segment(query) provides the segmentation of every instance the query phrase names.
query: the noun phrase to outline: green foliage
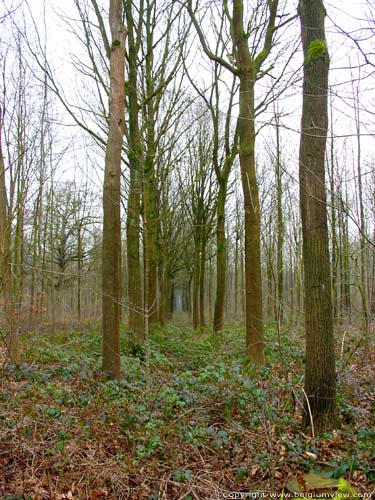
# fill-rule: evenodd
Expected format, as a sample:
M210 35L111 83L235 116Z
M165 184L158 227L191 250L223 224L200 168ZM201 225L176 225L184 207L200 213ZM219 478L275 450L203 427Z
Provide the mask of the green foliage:
M149 438L142 436L138 439L144 443L140 444L137 444L136 448L136 452L138 456L142 458L149 457L156 452L163 449L163 445L161 441L160 435L157 433L153 433Z
M374 481L375 433L366 420L365 415L347 395L337 397L342 416L352 414L341 432L344 443L337 454L326 454L326 443L335 443L336 435L328 434L319 440L309 439L300 432L300 422L295 399L303 400L303 337L296 335L291 339L288 332L281 332L281 339L274 328L266 330L267 365L260 370L247 360L245 354L245 336L242 328L230 325L220 336L214 336L207 330L198 334L189 328L171 327L154 327L151 336L151 386L146 392L145 367L141 355L135 357L126 328L121 331L121 361L124 378L118 381L108 381L101 373L101 337L97 328L84 334L76 331L47 335L34 335L26 338L24 363L18 367L10 366L0 374L2 378L0 432L12 444L16 435L27 442L25 449L32 448L33 439L46 444L41 456L53 457L57 473L65 467L73 449L90 447L92 442L98 442L113 467L139 467L162 460L169 469L170 477L183 488L193 477L192 462L179 460L179 454L190 453L194 447L207 459L232 461L234 457L241 457L232 470L236 481L253 481L253 474L265 477L275 465L275 457L282 457L282 463L294 470L319 473L336 482L344 476L346 480L357 474L369 481ZM241 462L245 453L254 465L249 471L247 461ZM358 428L358 416L362 424Z
M52 407L47 410L47 416L51 418L56 418L60 417L61 413L59 409Z
M236 473L236 477L241 480L246 478L249 476L249 472L247 467L246 466L242 466L238 468L237 467Z
M192 477L192 471L188 469L187 469L183 471L175 470L172 473L172 477L174 481L179 482L189 481Z

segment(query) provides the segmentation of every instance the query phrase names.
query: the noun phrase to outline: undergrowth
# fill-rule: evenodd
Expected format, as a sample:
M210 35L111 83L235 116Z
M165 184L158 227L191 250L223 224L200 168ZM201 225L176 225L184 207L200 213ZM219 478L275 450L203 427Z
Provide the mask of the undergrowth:
M28 334L23 337L23 363L18 367L9 365L1 372L0 415L0 499L97 499L101 498L162 499L224 498L225 492L282 491L289 480L309 471L333 478L345 477L361 493L375 489L375 451L373 380L371 358L366 365L358 356L351 356L351 365L341 362L338 403L342 418L341 428L318 439L302 434L300 425L303 402L303 348L301 339L284 334L280 346L275 330L267 330L266 366L258 371L245 357L245 336L242 328L233 325L216 337L209 332L196 333L189 328L170 326L163 328L153 328L151 343L151 390L146 390L145 369L142 354L134 355L124 329L121 341L123 379L115 382L106 380L101 373L101 338L96 327L88 332L71 331L54 334Z

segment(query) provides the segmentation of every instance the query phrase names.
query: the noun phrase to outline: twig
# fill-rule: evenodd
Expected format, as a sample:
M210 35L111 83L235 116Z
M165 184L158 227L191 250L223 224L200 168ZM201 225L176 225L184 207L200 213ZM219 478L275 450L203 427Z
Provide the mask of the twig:
M311 426L312 437L315 438L315 433L313 419L310 404L309 400L305 391L303 387L301 387L303 393L305 397L308 409Z

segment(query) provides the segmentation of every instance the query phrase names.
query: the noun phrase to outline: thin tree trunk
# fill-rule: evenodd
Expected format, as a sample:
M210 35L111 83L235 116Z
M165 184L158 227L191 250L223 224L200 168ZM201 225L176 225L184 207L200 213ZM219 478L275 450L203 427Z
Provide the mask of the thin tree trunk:
M239 267L240 269L239 262L240 256L239 245L238 222L236 219L235 241L234 272L234 318L237 322L238 319L239 309L238 305L239 301Z
M199 313L199 283L200 271L199 273L200 265L200 260L198 248L196 247L194 254L193 268L192 287L192 314L193 328L196 329L198 328L200 322Z
M199 325L201 330L203 330L205 325L205 279L206 271L205 273L206 263L206 258L205 245L202 241L202 248L200 253L199 272Z
M226 289L227 257L226 245L225 226L225 207L227 192L227 184L226 179L220 182L217 203L216 241L217 248L216 267L216 277L217 281L216 286L216 294L214 316L214 332L222 331L224 327L224 319L225 299Z
M367 354L369 351L370 334L369 329L369 308L367 274L367 261L366 256L367 252L366 237L366 225L364 204L363 197L362 177L361 158L361 141L360 128L359 105L359 91L357 87L354 97L355 109L355 117L357 141L357 171L358 183L357 187L358 197L358 204L360 224L360 281L359 288L362 304L363 324L363 328L365 340L365 350Z
M143 152L139 126L139 114L137 72L137 64L139 45L139 39L138 32L134 34L134 24L132 12L132 2L128 0L125 3L125 11L128 27L129 73L128 91L129 103L128 107L129 119L129 160L130 176L126 228L127 252L128 286L127 290L129 313L129 328L135 344L144 344L144 315L142 284L142 275L140 249L140 213L141 183L141 167Z
M81 290L82 276L83 259L82 238L82 226L80 221L78 221L77 226L77 298L77 319L80 324L82 320L82 306L81 302L82 294Z
M14 299L13 284L10 267L11 265L11 226L9 214L7 190L6 188L5 167L1 140L3 120L3 111L0 107L0 287L0 291L3 295L4 303L5 318L8 330L7 339L7 343L8 357L11 363L19 364L19 359L18 336L16 326L16 321Z
M122 0L110 0L110 10L109 17L112 40L110 55L110 87L109 110L109 128L105 159L105 168L103 194L103 236L102 259L103 326L103 371L111 378L120 378L120 338L119 331L121 306L120 301L121 287L120 283L121 265L121 232L120 209L121 159L122 143L125 126L125 89L124 56L126 32L122 22Z
M281 155L280 132L279 118L276 114L276 180L277 202L277 239L276 262L276 268L277 272L276 281L276 299L275 318L279 326L282 323L284 314L284 266L283 257L284 235L284 222L282 200L282 176Z
M156 149L155 128L156 124L155 111L155 100L151 97L155 92L155 84L153 72L154 60L154 45L152 26L152 22L153 8L149 3L146 10L146 40L147 50L145 60L146 86L147 98L143 108L146 133L146 150L143 169L143 196L144 218L144 230L147 237L147 248L145 248L145 255L147 260L148 274L147 292L145 295L145 307L148 314L149 324L157 323L158 319L158 298L157 267L157 247L158 229L156 191L155 164Z
M333 319L335 323L338 316L338 267L337 228L336 205L337 194L335 188L335 152L334 145L333 122L333 110L332 99L330 102L330 119L331 133L330 156L330 164L331 168L329 173L330 183L330 193L331 215L331 249L332 257L331 255L332 281L332 290L333 312Z

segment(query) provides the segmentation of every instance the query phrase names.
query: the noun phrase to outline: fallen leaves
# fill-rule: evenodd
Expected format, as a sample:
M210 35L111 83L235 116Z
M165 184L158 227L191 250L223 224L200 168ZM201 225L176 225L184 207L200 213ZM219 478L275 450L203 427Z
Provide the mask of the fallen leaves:
M192 333L188 345L183 331L179 340L185 350L176 348L177 341L166 334L162 337L160 361L154 360L155 379L153 392L147 395L141 382L142 364L127 380L117 383L102 381L90 357L93 338L81 336L79 342L90 340L86 362L93 376L81 377L82 366L77 362L77 372L65 361L69 353L64 352L63 361L37 365L32 363L32 370L3 372L2 381L2 404L0 416L0 498L13 495L34 500L150 500L158 498L169 500L222 498L225 491L282 490L286 485L308 491L325 487L328 483L317 485L315 476L306 474L306 470L314 468L350 477L358 491L367 491L369 479L364 472L364 466L370 463L371 426L374 403L370 387L371 370L375 363L375 358L366 366L358 358L358 365L351 367L347 380L356 384L355 398L350 399L350 385L345 400L360 407L362 419L316 441L300 433L299 420L291 397L292 371L287 382L281 363L277 362L257 380L238 360L238 334L213 350L203 348L205 339ZM81 357L85 344L75 345L73 336L71 346ZM296 371L303 370L293 359L289 365ZM53 348L53 337L48 337L48 350ZM46 359L58 358L55 352ZM228 356L228 344L234 355ZM173 335L179 335L175 327Z

